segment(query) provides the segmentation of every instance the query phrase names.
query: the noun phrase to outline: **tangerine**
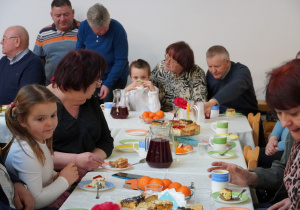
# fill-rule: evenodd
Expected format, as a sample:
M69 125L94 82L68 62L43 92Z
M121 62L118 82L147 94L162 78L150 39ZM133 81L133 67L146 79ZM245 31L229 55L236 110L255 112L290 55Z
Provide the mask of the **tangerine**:
M162 180L158 178L155 178L151 180L149 184L155 184L162 185L163 186L163 190L167 189L166 188L164 184L163 180Z
M155 116L152 118L158 120L161 119L160 117L156 116Z
M149 118L149 113L150 112L146 111L142 114L142 118L144 119Z
M180 183L176 182L172 182L168 187L168 189L172 189L173 187L177 192L177 188L178 190L182 185Z
M153 119L154 118L156 114L155 113L149 112L149 118Z
M175 191L180 192L184 194L185 196L186 197L191 195L191 191L189 187L185 186L182 186Z
M145 185L149 184L152 178L148 176L145 176L141 177L138 181L138 186L141 190L145 190Z
M163 181L166 188L173 182L169 179L162 179L162 181Z
M165 114L164 113L162 110L160 110L155 113L158 118L159 119L163 118Z
M187 151L185 149L181 148L176 148L176 153L186 153Z

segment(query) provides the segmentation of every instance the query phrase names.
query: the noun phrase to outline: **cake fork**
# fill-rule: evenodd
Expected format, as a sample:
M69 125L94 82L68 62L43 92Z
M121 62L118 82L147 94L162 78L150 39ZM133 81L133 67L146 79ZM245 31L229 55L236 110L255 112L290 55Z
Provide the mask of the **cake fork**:
M100 198L99 194L99 190L101 187L102 186L100 182L97 182L96 184L97 192L96 199L99 199Z

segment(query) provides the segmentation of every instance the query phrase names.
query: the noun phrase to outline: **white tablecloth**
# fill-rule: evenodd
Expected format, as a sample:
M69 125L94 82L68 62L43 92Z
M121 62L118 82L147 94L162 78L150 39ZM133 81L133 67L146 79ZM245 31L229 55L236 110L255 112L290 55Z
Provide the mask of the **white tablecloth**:
M213 136L215 134L211 127L211 123L215 122L219 120L228 120L229 124L228 132L238 135L241 142L242 147L246 145L250 145L253 149L255 147L252 134L252 129L249 124L246 116L229 117L221 116L220 117L211 119L206 119L205 122L200 124L201 128L200 134L195 138L199 140L209 137ZM130 111L127 119L114 119L109 115L105 115L110 129L111 129L112 135L115 139L115 143L119 141L119 136L116 135L120 129L144 129L149 130L149 124L146 124L140 121L139 116L143 113L141 112ZM173 114L167 112L165 118L170 120L173 118Z
M175 159L170 168L162 169L150 168L147 163L138 164L131 168L124 171L123 172L148 176L158 178L168 178L173 181L177 181L184 185L189 186L191 182L194 182L196 188L194 196L188 204L199 204L197 196L197 188L211 188L211 180L208 176L207 168L210 167L212 162L221 160L219 159L215 159L207 155L203 156L199 155L195 147L193 152L185 155L176 155ZM121 179L110 176L117 172L119 172L101 168L89 173L82 180L91 180L92 177L100 174L106 178L106 180L113 183L115 187L106 191L102 191L100 199L95 199L96 193L83 190L77 187L60 209L79 208L90 208L96 204L108 201L116 202L118 200L134 196L140 194L140 192L123 188L125 181ZM107 115L107 120L113 136L115 140L115 145L120 145L119 140L130 139L144 139L146 136L131 136L126 133L125 130L130 129L148 129L150 126L139 121L137 117L141 114L137 112L130 112L129 118L124 120L116 120ZM252 140L252 132L247 120L246 117L228 118L229 124L229 132L236 133L240 136L244 137L245 144L250 144ZM227 204L216 202L214 200L214 209L225 206L238 206L253 209L252 199L248 187L243 187L230 184L229 188L239 192L244 188L248 189L246 193L249 197L249 200L245 202L237 204ZM236 157L228 159L221 159L224 161L236 164L246 168L246 164L243 155L242 147L240 141L236 139L236 147L231 150L236 153ZM119 157L128 158L129 163L137 163L140 159L136 152L131 153L127 153L116 150L114 150L108 160L117 160ZM211 119L206 121L201 127L201 135L211 136L213 133L210 128L210 123L215 120ZM166 118L172 118L170 113ZM224 119L222 116L217 119Z

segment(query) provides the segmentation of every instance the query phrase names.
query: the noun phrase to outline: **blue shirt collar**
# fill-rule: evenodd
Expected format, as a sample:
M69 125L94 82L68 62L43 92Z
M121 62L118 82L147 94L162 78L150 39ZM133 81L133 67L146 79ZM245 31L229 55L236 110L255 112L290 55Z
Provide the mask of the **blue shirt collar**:
M27 48L23 50L18 53L11 59L8 57L7 57L10 61L10 65L11 65L21 60L29 51L29 49Z

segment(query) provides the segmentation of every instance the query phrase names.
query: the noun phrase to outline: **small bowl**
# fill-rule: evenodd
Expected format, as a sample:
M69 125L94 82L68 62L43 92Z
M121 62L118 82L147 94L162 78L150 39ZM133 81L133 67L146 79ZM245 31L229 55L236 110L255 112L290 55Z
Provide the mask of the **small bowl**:
M140 121L143 123L148 124L150 124L154 121L152 120L157 120L155 119L147 118L143 119L142 116L139 116ZM156 121L164 120L164 117L158 120Z
M160 192L162 191L163 187L162 185L156 184L149 184L145 185L145 191Z
M186 197L185 196L185 200L189 201L192 197L194 195L194 191L192 189L191 191L191 195L190 195Z

